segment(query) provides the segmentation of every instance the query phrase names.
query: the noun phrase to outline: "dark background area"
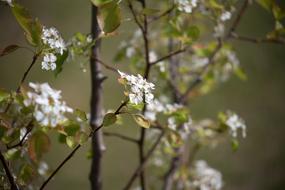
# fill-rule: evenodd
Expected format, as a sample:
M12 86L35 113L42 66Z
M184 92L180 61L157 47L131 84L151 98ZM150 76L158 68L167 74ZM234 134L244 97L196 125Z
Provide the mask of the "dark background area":
M233 76L228 82L220 85L208 95L195 99L191 106L193 118L215 117L217 112L229 109L236 111L244 118L248 127L248 137L241 142L240 149L235 154L231 151L230 146L226 144L215 149L204 149L199 153L198 157L209 161L210 165L222 172L225 183L224 189L233 190L250 190L254 189L263 190L285 190L285 170L284 127L285 111L284 100L285 94L284 75L285 46L270 44L255 44L234 41L234 44L240 61L248 76L248 80L243 82ZM91 10L89 1L52 0L48 1L38 1L24 0L20 2L31 11L32 15L37 16L47 27L56 26L66 40L76 32L88 33L90 26L90 16ZM52 73L42 71L38 62L28 77L28 81L39 82L47 81L56 89L61 89L65 100L71 106L89 111L90 85L90 79L89 72L81 72L79 63L72 63L64 65L64 70L58 78L54 77ZM137 164L137 151L135 146L116 139L106 139L107 150L104 156L103 168L104 178L104 189L120 189L127 181ZM89 189L89 184L88 178L90 163L86 158L86 153L90 148L86 144L63 169L49 185L47 189ZM22 49L0 59L0 87L12 90L15 89L23 73L30 63L32 58L32 53ZM274 21L267 12L254 3L247 11L238 28L238 33L243 35L261 37L274 27ZM0 47L2 48L10 44L16 44L25 45L23 33L13 17L8 7L0 7ZM118 87L116 79L110 72L105 72L109 77L104 86L105 107L112 108L117 106L122 96L122 90ZM55 136L52 142L52 151L44 158L53 169L70 150L64 145L59 145ZM102 59L110 63L120 41L125 35L118 35L103 41L102 46ZM108 131L117 131L134 136L138 135L138 127L130 125L121 127L109 127ZM129 29L130 21L123 21L119 34L130 33ZM121 63L116 67L122 67L123 63Z

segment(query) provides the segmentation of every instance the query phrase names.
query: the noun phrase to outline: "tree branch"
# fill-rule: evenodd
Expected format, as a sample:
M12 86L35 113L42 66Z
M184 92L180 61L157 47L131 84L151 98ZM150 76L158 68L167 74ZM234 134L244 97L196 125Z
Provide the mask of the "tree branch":
M247 37L245 36L241 36L233 32L232 32L230 37L233 39L247 42L256 43L269 43L280 44L284 45L285 44L285 40L283 39L270 39L266 38L262 39Z
M155 150L158 146L161 140L164 135L165 131L163 130L160 134L156 141L155 142L147 153L144 160L143 161L137 168L131 177L127 184L123 189L124 190L129 190L137 177L141 174L141 171L142 173L144 169L147 162L150 158Z
M11 190L19 190L18 185L17 187L15 180L14 182L14 178L10 170L9 169L8 165L4 157L0 151L0 159L6 174L9 181Z
M174 51L170 52L168 55L162 57L155 61L149 64L154 65L160 62L170 58L178 54L185 52L187 49L188 48L184 48Z
M128 142L136 143L137 145L138 141L138 140L124 135L116 133L108 132L103 132L103 135L106 136L113 137L117 137L123 140L130 141Z

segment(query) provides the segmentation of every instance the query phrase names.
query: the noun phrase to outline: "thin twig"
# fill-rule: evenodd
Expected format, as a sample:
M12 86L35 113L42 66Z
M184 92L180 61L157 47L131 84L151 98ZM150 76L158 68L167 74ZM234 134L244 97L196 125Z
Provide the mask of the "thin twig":
M113 137L117 137L123 140L130 141L128 142L136 143L137 145L138 141L138 140L131 137L126 136L118 133L107 132L103 132L103 135L106 136Z
M14 182L14 178L11 172L5 159L1 152L0 153L0 159L6 174L9 181L11 190L19 190L18 185L17 187L15 180Z
M152 155L153 153L160 143L161 140L164 135L165 131L163 130L160 134L159 136L155 142L147 153L144 160L143 161L137 168L131 177L127 184L123 189L124 190L129 190L134 182L135 180L140 174L144 169L146 165L146 164Z
M47 179L47 181L46 179L42 185L41 184L40 190L44 189L46 186L50 181L60 170L73 156L79 149L82 145L78 144L67 156L58 166L50 175ZM93 135L103 127L103 123L96 128L97 129L92 130L90 134L89 133L89 138L95 136ZM115 113L115 114L120 112L120 111L126 104L126 102L123 102L118 108Z
M285 40L280 38L281 39L273 39L267 38L261 39L244 36L241 36L237 34L232 32L230 37L233 39L247 42L256 43L269 43L280 44L284 45L285 44Z
M160 19L165 16L169 15L172 11L173 9L174 11L175 6L173 6L171 7L165 11L163 12L159 15L154 17L149 20L149 23L151 23Z
M116 69L116 68L109 65L101 60L97 58L92 57L92 58L103 66L105 67L103 68L107 68L106 69L114 72L118 74L118 69Z
M171 52L167 55L162 57L155 61L150 63L152 65L154 65L158 63L167 59L171 58L171 57L184 52L188 49L187 48L184 48Z

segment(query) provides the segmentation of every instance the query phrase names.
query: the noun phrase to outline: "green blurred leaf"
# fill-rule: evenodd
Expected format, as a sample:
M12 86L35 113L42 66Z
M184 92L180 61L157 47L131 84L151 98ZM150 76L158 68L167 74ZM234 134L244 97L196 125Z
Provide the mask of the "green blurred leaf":
M240 78L242 80L247 80L247 76L243 69L241 68L236 68L238 69L234 69L236 70L234 71L236 76Z
M86 113L83 111L79 109L76 109L74 113L75 113L75 115L81 119L83 121L87 121L88 120L87 117Z
M135 114L133 115L132 115L134 119L138 125L144 128L149 128L150 126L150 121L146 119L143 115L139 114Z
M74 148L76 145L77 144L75 138L71 136L67 136L66 139L66 143L70 148Z
M21 48L17 45L10 45L4 48L5 49L0 49L0 57L7 55L15 51L19 48Z
M239 143L237 139L232 139L231 144L232 149L234 152L238 150L239 146Z
M60 73L61 73L63 66L64 63L67 58L69 53L68 51L64 51L62 55L61 54L57 54L56 67L55 71L54 72L55 76L56 76Z
M12 12L20 26L22 27L25 33L26 37L26 38L31 45L36 46L40 46L41 42L41 33L42 27L38 20L37 19L33 19L27 9L26 9L20 5L13 2Z
M5 154L5 158L8 160L16 160L20 158L21 156L21 151L19 149L13 148L14 149L9 149Z
M21 185L25 185L29 183L31 181L32 181L35 175L35 173L31 165L27 164L24 164L20 169L20 171L18 179L19 180Z
M187 36L191 38L193 40L197 40L199 38L200 32L199 28L196 26L190 26L187 30Z
M95 6L99 7L105 4L112 2L114 0L91 0L91 1Z
M117 117L116 114L112 113L107 113L104 117L103 122L103 126L108 126L113 124L117 121Z
M64 130L68 136L75 136L78 131L80 130L80 126L77 124L74 123L69 125L64 127Z
M10 93L2 89L0 89L0 102L1 102L6 99L10 97Z
M28 151L30 156L33 161L37 162L42 157L44 153L48 152L50 148L50 140L46 133L42 132L43 131L38 131L33 134L32 135L29 139L28 146Z
M121 22L121 12L120 8L116 2L115 1L111 1L111 2L105 4L99 7L99 10L98 19L100 27L106 34L115 31L119 26Z
M272 0L257 0L258 3L264 8L269 11L271 11L271 9L273 5L274 1Z

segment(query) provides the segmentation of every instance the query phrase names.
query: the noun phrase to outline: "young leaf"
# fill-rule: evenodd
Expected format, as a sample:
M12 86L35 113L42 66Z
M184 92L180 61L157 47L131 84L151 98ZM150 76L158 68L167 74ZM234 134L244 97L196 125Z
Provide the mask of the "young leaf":
M63 65L68 56L69 51L68 53L68 51L64 51L62 55L58 54L57 57L56 64L56 68L54 72L54 73L56 77L62 70Z
M231 144L232 149L234 152L238 150L239 146L239 144L238 140L234 139L232 139Z
M50 148L50 140L46 133L45 133L41 131L38 131L34 133L29 140L28 147L28 151L30 156L32 160L36 162L42 157L44 153L48 152Z
M1 102L6 99L10 97L10 94L4 90L0 89L0 102Z
M4 48L5 49L0 49L0 57L4 56L13 52L17 50L19 47L18 45L10 45Z
M75 115L81 119L83 121L87 121L88 120L85 112L79 109L76 109L75 111Z
M75 137L69 136L67 137L66 138L66 143L70 148L74 148L76 144L76 142L74 138Z
M149 128L150 126L150 121L146 119L143 115L139 114L134 114L133 117L137 124L144 128Z
M118 2L112 1L108 3L106 3L100 7L99 8L98 20L99 22L100 27L103 31L103 32L107 34L112 32L116 30L119 26L121 22L121 12L120 8L117 3Z
M91 1L95 6L99 7L107 3L109 3L113 1L114 0L91 0Z
M39 46L41 43L41 33L42 27L38 20L32 18L27 9L26 9L20 5L13 2L12 12L20 26L22 27L25 33L26 37L26 38L31 45L35 46Z
M117 116L113 113L107 113L104 117L103 122L103 126L108 126L114 124L117 120Z

